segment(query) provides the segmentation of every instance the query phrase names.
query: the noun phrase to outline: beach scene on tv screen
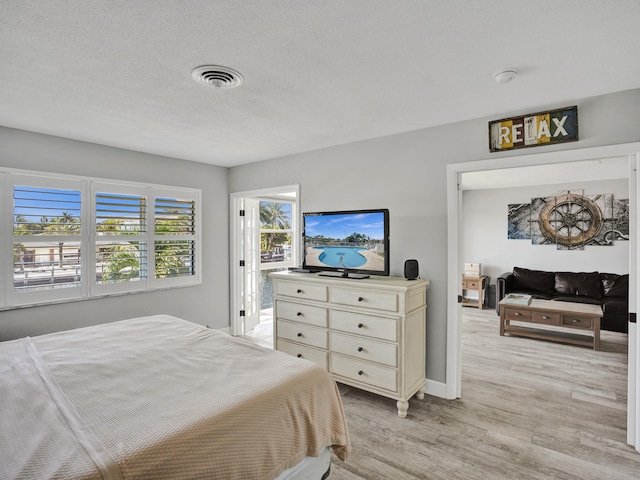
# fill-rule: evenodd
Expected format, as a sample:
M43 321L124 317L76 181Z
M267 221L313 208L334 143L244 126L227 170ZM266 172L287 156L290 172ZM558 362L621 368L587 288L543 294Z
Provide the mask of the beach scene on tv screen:
M370 213L354 213L323 215L310 215L305 217L305 259L307 267L326 267L376 271L384 272L384 212L372 212Z

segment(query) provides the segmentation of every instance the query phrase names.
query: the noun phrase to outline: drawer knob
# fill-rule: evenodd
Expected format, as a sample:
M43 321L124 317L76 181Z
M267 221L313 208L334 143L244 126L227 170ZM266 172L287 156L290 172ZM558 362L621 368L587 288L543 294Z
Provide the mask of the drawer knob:
M302 356L301 352L300 354L299 352L297 355L298 358L301 358Z
M299 332L298 334L297 332L297 336L299 337L302 337L303 335L303 334Z
M362 302L364 299L363 297L358 297L358 302Z
M299 317L303 315L302 312L297 312L296 316L297 315Z
M358 375L362 375L365 373L361 370L359 370L358 373Z
M363 328L364 326L364 324L360 323L356 326L358 326L358 328Z
M541 317L545 320L547 320L551 317L549 317L545 315L546 316Z
M303 292L302 291L301 289L297 289L297 293L299 294Z
M514 314L515 316L519 316L522 314L518 312L515 312Z
M574 323L579 323L580 321L579 319L573 318L572 321Z
M360 352L364 351L363 350L363 347L358 347L357 351Z

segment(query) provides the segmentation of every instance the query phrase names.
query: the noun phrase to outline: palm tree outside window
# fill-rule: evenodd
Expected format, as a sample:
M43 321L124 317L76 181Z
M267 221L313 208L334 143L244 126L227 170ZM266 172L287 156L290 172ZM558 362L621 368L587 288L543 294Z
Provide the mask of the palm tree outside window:
M265 201L261 201L259 209L260 215L261 268L275 268L274 263L292 262L292 210L291 203L285 202Z

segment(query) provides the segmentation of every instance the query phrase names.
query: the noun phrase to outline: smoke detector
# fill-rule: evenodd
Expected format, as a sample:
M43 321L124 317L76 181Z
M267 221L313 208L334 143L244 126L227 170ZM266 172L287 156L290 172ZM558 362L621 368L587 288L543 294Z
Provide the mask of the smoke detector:
M206 65L195 68L192 72L192 77L198 82L210 87L226 89L238 87L243 81L243 77L239 72L227 67L215 65Z
M496 73L494 74L494 78L497 83L501 84L505 84L510 82L514 79L515 79L517 72L513 69L508 69Z

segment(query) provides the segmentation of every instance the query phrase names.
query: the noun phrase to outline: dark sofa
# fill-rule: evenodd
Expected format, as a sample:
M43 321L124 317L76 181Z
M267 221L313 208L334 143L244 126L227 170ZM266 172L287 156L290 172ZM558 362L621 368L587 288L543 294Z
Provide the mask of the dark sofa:
M499 303L506 294L513 293L520 293L531 294L533 298L584 303L601 305L603 310L601 329L625 333L628 333L628 312L629 274L623 275L594 272L550 272L514 267L513 271L502 274L497 280L496 289L496 312L500 313Z

